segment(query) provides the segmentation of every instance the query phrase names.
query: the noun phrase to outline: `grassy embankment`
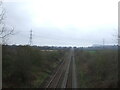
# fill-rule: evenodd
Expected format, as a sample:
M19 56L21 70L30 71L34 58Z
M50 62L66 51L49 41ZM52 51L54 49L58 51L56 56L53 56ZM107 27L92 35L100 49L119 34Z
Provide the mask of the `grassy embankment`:
M3 88L10 88L8 87L17 88L15 87L19 88L38 87L39 87L44 80L51 75L52 72L63 59L62 58L64 55L64 50L42 51L39 49L28 46L18 46L14 47L8 46L3 46L3 55L2 59L3 73L2 72L3 78Z

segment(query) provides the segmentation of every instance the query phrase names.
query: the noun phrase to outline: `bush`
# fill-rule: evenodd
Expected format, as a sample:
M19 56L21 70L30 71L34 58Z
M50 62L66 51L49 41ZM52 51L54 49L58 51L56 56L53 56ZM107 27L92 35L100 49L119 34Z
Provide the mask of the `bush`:
M80 82L79 85L79 87L83 88L87 87L90 88L94 88L98 87L97 88L101 87L105 88L112 87L117 87L117 75L118 71L117 66L117 62L118 58L117 60L118 55L117 50L102 50L94 51L94 53L90 51L84 50L84 51L80 52L82 51L76 51L75 54L77 67L78 75L78 80L79 78L78 82Z
M58 64L60 61L61 56L63 52L59 51L41 51L40 49L31 47L29 46L14 46L16 47L10 46L3 46L3 87L39 87L42 82L47 78Z

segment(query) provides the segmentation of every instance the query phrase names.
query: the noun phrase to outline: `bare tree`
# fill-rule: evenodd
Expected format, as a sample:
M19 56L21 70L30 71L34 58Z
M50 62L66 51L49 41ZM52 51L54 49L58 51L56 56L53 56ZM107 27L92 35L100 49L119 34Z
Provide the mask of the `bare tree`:
M120 45L120 37L119 26L118 29L114 28L113 30L115 31L113 33L115 34L112 34L113 38L113 42L114 41L116 45Z
M120 47L120 34L118 30L118 44Z
M7 40L9 36L13 34L14 28L12 27L13 28L7 27L7 26L4 21L5 19L5 9L3 7L3 3L4 2L0 1L0 37L1 43L0 44L6 44L6 40Z

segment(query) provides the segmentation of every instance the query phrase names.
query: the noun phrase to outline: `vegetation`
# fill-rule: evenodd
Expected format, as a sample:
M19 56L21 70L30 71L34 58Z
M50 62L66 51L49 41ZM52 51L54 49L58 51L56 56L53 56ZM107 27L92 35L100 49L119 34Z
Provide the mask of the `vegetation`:
M105 50L100 49L102 50L93 50L95 51L90 50L86 50L80 49L81 50L76 49L75 52L76 63L77 69L77 76L79 84L77 85L81 88L116 88L117 86L117 82L118 78L117 73L118 75L118 66L117 68L118 57L117 59L118 55L117 50L103 49Z
M16 45L11 46L7 45L3 45L3 50L2 55L3 53L2 62L3 70L2 74L3 78L3 88L10 88L8 87L17 88L30 88L28 87L36 88L43 87L44 85L44 83L59 65L63 60L65 53L69 51L70 47L69 48L53 47L46 47L30 46L14 46ZM77 68L77 73L78 87L83 88L115 88L117 87L118 77L118 54L117 49L96 49L96 50L80 48L81 49L75 48L75 52L74 52L76 63Z
M40 87L40 86L43 82L52 72L62 60L62 58L64 54L64 50L62 50L42 51L38 48L36 48L28 46L10 46L4 45L3 48L3 58L2 56L3 63L2 61L3 69L3 88L10 88L8 87L16 88L20 88L36 87Z

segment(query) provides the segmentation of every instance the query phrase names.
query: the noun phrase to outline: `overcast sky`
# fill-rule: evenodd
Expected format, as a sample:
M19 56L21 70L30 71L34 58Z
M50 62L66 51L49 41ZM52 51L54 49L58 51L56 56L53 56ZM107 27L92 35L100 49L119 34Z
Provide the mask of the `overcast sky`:
M9 44L28 44L30 31L32 28L33 32L33 45L48 46L90 46L94 44L102 44L103 39L105 40L105 44L115 44L116 42L116 37L114 36L117 32L118 28L118 1L120 0L5 0L4 5L4 6L6 10L6 24L15 28L15 35L11 36L9 40Z

